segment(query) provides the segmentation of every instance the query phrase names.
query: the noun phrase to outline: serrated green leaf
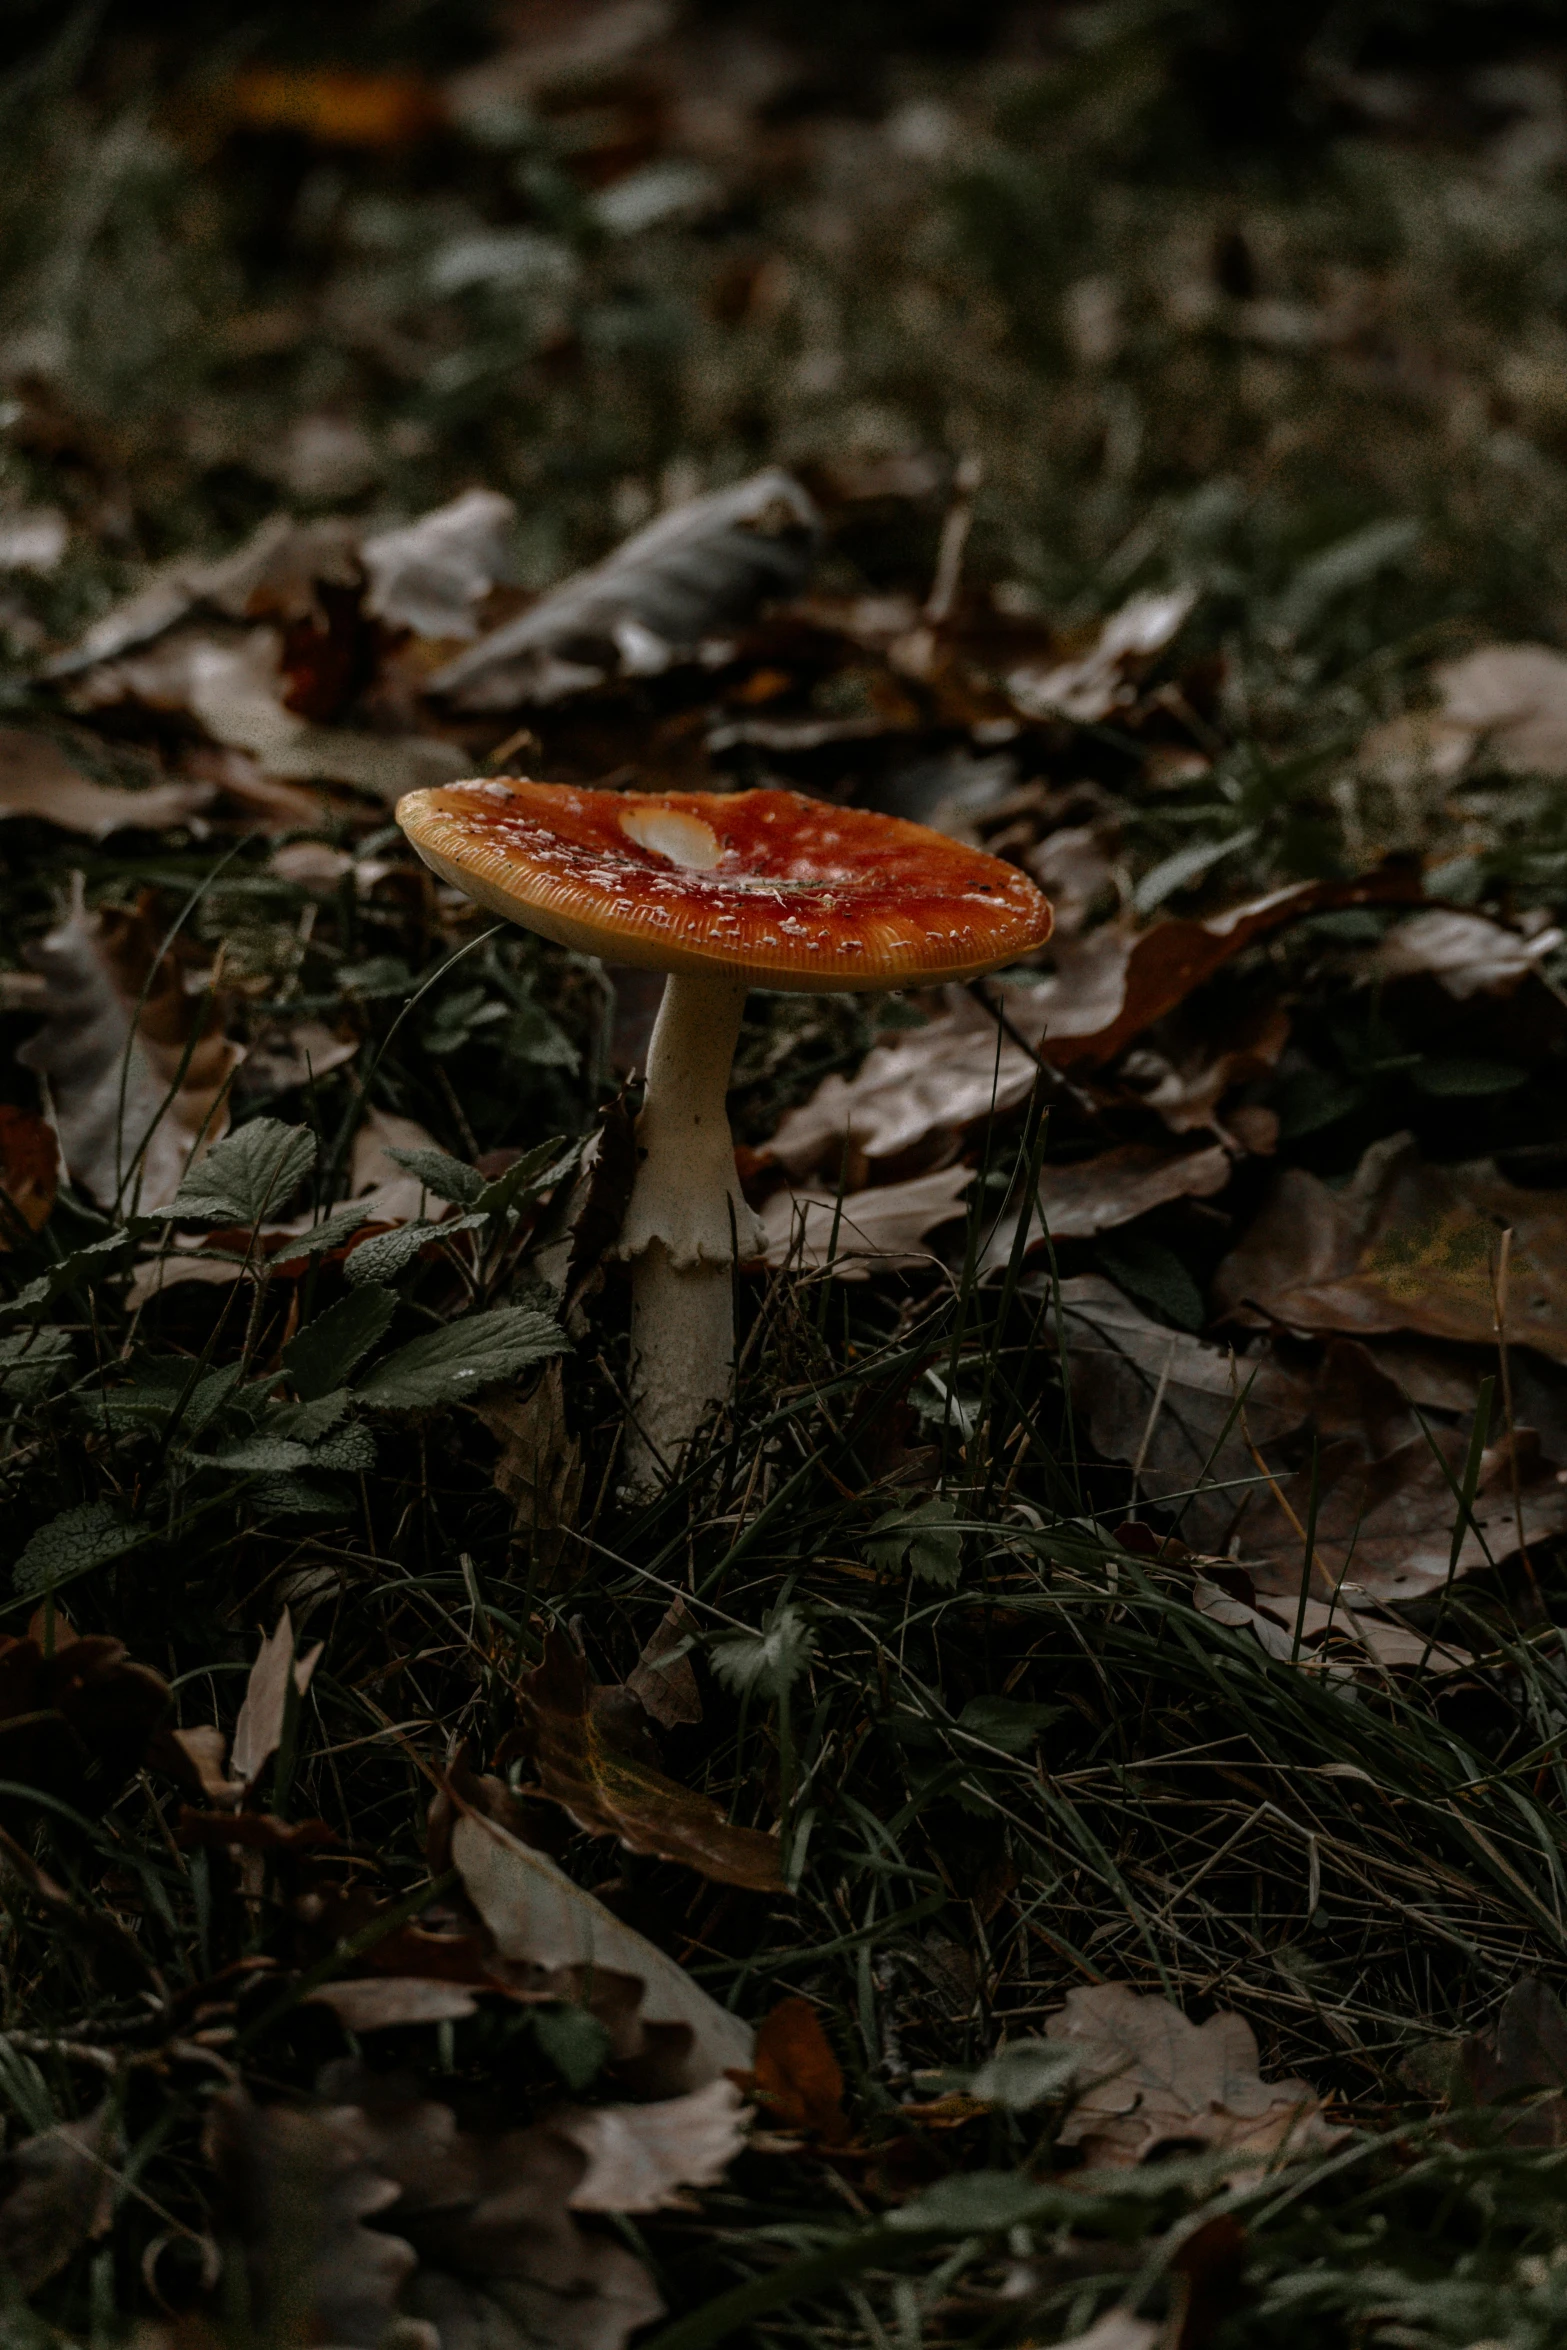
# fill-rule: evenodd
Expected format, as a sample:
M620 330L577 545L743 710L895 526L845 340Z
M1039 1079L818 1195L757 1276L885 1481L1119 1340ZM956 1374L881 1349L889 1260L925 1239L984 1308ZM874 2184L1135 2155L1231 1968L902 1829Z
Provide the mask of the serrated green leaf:
M36 1315L61 1295L78 1287L92 1288L93 1283L120 1269L135 1242L157 1227L155 1219L137 1218L120 1230L62 1257L11 1299L0 1304L0 1323L10 1324Z
M272 1404L267 1411L266 1427L268 1433L310 1444L318 1443L342 1418L351 1399L345 1385L313 1400Z
M19 1595L31 1595L91 1570L133 1548L146 1538L144 1530L128 1523L108 1503L91 1503L70 1508L36 1531L25 1546L13 1570L13 1586Z
M535 1307L513 1307L465 1317L406 1346L371 1371L358 1387L359 1400L381 1410L424 1410L459 1401L566 1349L567 1339L551 1316Z
M947 1589L956 1586L961 1572L962 1537L955 1524L958 1514L955 1503L938 1498L911 1509L893 1510L878 1520L865 1539L866 1560L882 1572L893 1572L906 1562L914 1577Z
M967 1702L957 1720L961 1730L1008 1754L1026 1753L1044 1729L1068 1710L1065 1706L1032 1704L999 1696L978 1696Z
M350 1515L357 1505L357 1494L351 1484L301 1474L261 1477L248 1490L249 1508L259 1517L303 1517L341 1519Z
M580 1066L580 1053L556 1022L536 1003L530 1000L509 1013L493 1037L506 1057L535 1068L560 1068L574 1075Z
M275 1213L314 1165L317 1145L310 1129L259 1117L227 1136L188 1172L177 1193L171 1210L176 1217L225 1225L254 1226L271 1210Z
M375 1439L370 1429L356 1421L340 1426L311 1448L310 1465L312 1469L347 1473L365 1473L375 1469L377 1456Z
M304 1234L284 1242L277 1252L274 1262L281 1263L313 1257L345 1244L368 1220L363 1203L354 1202L339 1208Z
M472 1207L485 1187L484 1179L475 1170L434 1147L404 1148L388 1146L386 1155L417 1177L424 1188L438 1198L461 1207Z
M801 1609L786 1604L760 1632L747 1632L717 1639L708 1650L710 1666L720 1679L739 1693L750 1691L765 1697L780 1698L808 1666L815 1649L815 1635Z
M483 1226L487 1219L483 1214L473 1212L439 1223L420 1221L372 1235L353 1250L345 1262L345 1277L351 1285L390 1281L410 1264L429 1242Z
M219 1468L227 1471L253 1474L286 1472L306 1467L312 1459L311 1449L296 1440L269 1435L262 1435L244 1440L216 1454L199 1456L200 1465Z
M0 1340L0 1393L8 1407L36 1403L69 1378L73 1364L72 1342L69 1333L51 1326L21 1329Z
M574 1169L581 1152L580 1140L564 1148L559 1136L528 1151L501 1175L486 1184L473 1204L479 1212L492 1217L511 1210L562 1179Z
M315 1401L345 1384L360 1361L384 1335L397 1310L397 1297L390 1289L367 1284L351 1292L301 1329L283 1352L282 1370L302 1401Z

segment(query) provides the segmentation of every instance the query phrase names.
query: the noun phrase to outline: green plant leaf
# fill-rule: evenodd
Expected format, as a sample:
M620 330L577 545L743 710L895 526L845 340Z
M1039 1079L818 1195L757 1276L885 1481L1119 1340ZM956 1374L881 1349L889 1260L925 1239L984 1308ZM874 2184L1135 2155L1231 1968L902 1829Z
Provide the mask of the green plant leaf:
M386 1155L418 1178L423 1187L437 1198L461 1207L473 1206L485 1187L485 1179L475 1170L434 1147L405 1148L388 1146Z
M1025 1703L1000 1696L977 1696L966 1703L958 1719L960 1729L1009 1755L1025 1753L1049 1724L1062 1717L1069 1709L1062 1705Z
M316 1138L308 1128L287 1125L269 1118L257 1118L224 1138L186 1175L173 1202L172 1213L181 1219L209 1221L220 1225L255 1226L270 1211L276 1213L316 1162Z
M432 1409L473 1395L566 1348L567 1339L551 1316L535 1307L515 1307L467 1316L405 1346L373 1370L358 1386L359 1400L378 1409L406 1411Z
M480 1212L493 1217L519 1205L572 1172L581 1154L581 1140L565 1145L558 1136L528 1151L501 1175L488 1182L473 1204Z
M354 1290L302 1328L289 1343L282 1356L282 1370L302 1401L314 1401L345 1385L354 1369L388 1329L397 1309L397 1295L387 1288L368 1284Z
M72 1340L67 1332L51 1326L24 1328L0 1340L0 1393L8 1407L38 1402L70 1376L73 1359Z
M481 1213L471 1213L439 1223L419 1221L369 1236L351 1252L344 1266L346 1280L355 1287L371 1282L385 1283L396 1277L430 1242L483 1226L488 1219Z
M13 1569L13 1586L19 1595L31 1595L89 1571L130 1550L146 1538L144 1530L126 1522L110 1504L98 1502L71 1507L33 1533Z
M785 1604L761 1631L727 1635L711 1644L708 1654L711 1668L720 1679L737 1692L753 1691L763 1697L780 1698L807 1668L815 1650L815 1635L801 1609Z
M1489 1097L1512 1091L1528 1082L1528 1071L1513 1065L1479 1059L1430 1057L1425 1059L1412 1072L1412 1080L1418 1091L1437 1098Z
M950 1500L938 1498L911 1509L895 1510L885 1514L871 1529L864 1542L867 1561L884 1573L894 1571L906 1561L913 1576L943 1588L955 1587L961 1573L962 1537L956 1526L957 1508Z

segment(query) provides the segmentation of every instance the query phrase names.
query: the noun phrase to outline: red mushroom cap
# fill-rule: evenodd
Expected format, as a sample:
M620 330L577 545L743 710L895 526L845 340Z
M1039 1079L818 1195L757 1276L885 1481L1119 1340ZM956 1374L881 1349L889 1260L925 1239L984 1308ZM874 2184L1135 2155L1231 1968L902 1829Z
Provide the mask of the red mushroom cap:
M563 944L621 963L688 973L733 973L756 985L800 992L889 989L980 974L1043 946L1053 925L1050 904L1027 876L1001 861L910 821L827 804L783 789L732 794L615 792L508 779L465 782L410 793L399 802L396 817L423 860L480 904Z

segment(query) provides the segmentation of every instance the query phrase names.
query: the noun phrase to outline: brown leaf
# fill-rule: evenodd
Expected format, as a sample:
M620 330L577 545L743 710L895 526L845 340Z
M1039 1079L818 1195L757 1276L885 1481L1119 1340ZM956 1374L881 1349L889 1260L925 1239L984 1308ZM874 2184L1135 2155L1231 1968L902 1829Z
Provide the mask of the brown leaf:
M62 829L100 841L124 827L153 831L182 826L215 796L208 784L167 782L136 790L109 787L90 779L70 760L59 744L47 737L0 726L0 819L21 816L40 818Z
M679 2187L717 2185L744 2142L748 2114L738 2087L726 2078L677 2099L640 2106L606 2106L552 2118L551 2129L579 2148L589 2161L586 2173L567 2198L571 2209L578 2212L645 2213L680 2204Z
M120 2151L117 2099L108 2099L80 2122L60 2124L21 2142L0 2159L0 2267L15 2287L30 2294L65 2267L82 2245L103 2237L112 2222L117 2181L115 2167Z
M534 1557L542 1568L554 1568L568 1549L580 1508L584 1475L582 1447L567 1429L562 1369L558 1361L550 1363L525 1397L508 1388L496 1388L470 1407L501 1445L492 1474L496 1489L513 1504L513 1529L532 1531Z
M489 1930L502 1957L565 1983L575 1969L596 1983L601 1973L624 1977L641 1990L636 2009L645 2028L676 2027L680 2043L675 2087L693 2089L751 2062L754 2035L741 2019L719 2006L663 1951L617 1919L608 1908L580 1888L552 1861L487 1818L471 1813L458 1817L451 1834L451 1852L470 1902Z
M249 1788L281 1741L290 1679L297 1694L303 1698L324 1644L319 1643L296 1661L293 1629L289 1610L285 1607L272 1637L264 1637L248 1678L246 1695L236 1722L230 1762L235 1777Z
M395 70L366 71L337 67L256 67L238 73L225 89L214 93L215 101L251 130L291 133L328 147L380 150L402 146L437 129L445 118L438 88L415 73Z
M447 1979L378 1974L362 1978L342 1978L321 1985L307 1995L306 2002L329 2007L347 2030L359 2035L379 2030L465 2018L477 2011L473 1991Z
M508 572L516 511L512 500L494 491L475 488L406 525L376 533L364 541L360 554L369 583L364 608L387 626L435 639L470 639L478 633L475 609Z
M1486 645L1433 671L1438 703L1431 711L1409 713L1371 731L1360 746L1359 763L1364 770L1396 784L1431 779L1442 782L1460 774L1482 744L1493 762L1512 774L1567 775L1567 660L1560 651L1541 645Z
M1359 969L1368 978L1386 980L1425 976L1436 978L1447 993L1461 1002L1480 994L1507 997L1562 944L1564 933L1557 927L1544 927L1526 937L1480 915L1446 909L1433 909L1412 915L1389 930L1376 947L1357 960Z
M73 676L153 641L192 614L205 611L236 622L265 616L288 622L308 621L324 629L329 619L319 594L322 586L351 589L359 586L358 525L339 517L300 523L283 514L265 520L242 546L218 559L179 558L155 574L143 587L95 622L76 643L47 664L50 676Z
M39 942L24 949L24 958L46 981L45 1023L17 1052L18 1061L47 1077L63 1155L74 1180L103 1206L111 1205L122 1190L144 1212L169 1205L192 1158L222 1136L228 1125L226 1090L243 1052L224 1035L222 1007L188 991L184 964L172 951L158 957L164 939L148 900L134 914L111 908L88 915L79 892L67 916Z
M1053 1239L1083 1238L1118 1226L1176 1198L1210 1196L1226 1188L1233 1164L1222 1145L1184 1152L1147 1144L1126 1144L1070 1165L1046 1165L1041 1171L1026 1247L1042 1244L1047 1231ZM1010 1261L1021 1217L1015 1213L1002 1218L989 1239L979 1262L982 1275L1004 1268Z
M1219 1104L1235 1088L1272 1072L1289 1040L1290 1019L1283 1005L1265 1001L1218 1024L1195 1018L1186 1006L1157 1026L1145 1042L1124 1055L1120 1073L1173 1133L1206 1129L1255 1149L1256 1120L1265 1121L1271 1145L1278 1131L1275 1114L1250 1104L1221 1122Z
M669 1605L624 1685L650 1716L664 1728L695 1724L703 1718L701 1695L688 1654L672 1655L696 1629L696 1620L684 1601L678 1598Z
M1114 1983L1074 1988L1061 2011L1046 2023L1046 2037L1070 2044L1080 2052L1079 2080L1085 2082L1060 2133L1060 2143L1081 2148L1090 2166L1123 2167L1139 2163L1163 2146L1185 2142L1264 2158L1285 2149L1294 2154L1323 2151L1344 2135L1321 2120L1320 2101L1303 2081L1264 2082L1259 2075L1256 2041L1249 2025L1235 2014L1217 2013L1199 2028L1169 2001Z
M0 1211L0 1253L8 1252L14 1244L16 1218L29 1231L38 1232L46 1223L56 1196L60 1150L54 1128L44 1118L10 1104L0 1104L0 1189L6 1208Z
M1283 1171L1257 1219L1215 1276L1214 1297L1220 1312L1253 1307L1290 1329L1367 1334L1403 1330L1483 1344L1494 1343L1501 1234L1508 1227L1515 1233L1507 1305L1507 1336L1567 1363L1567 1194L1520 1188L1503 1180L1489 1160L1450 1168L1425 1165L1409 1135L1394 1135L1370 1147L1351 1182L1336 1191L1300 1168Z
M777 1839L730 1823L716 1803L666 1777L657 1766L641 1704L622 1688L595 1688L569 1640L558 1629L547 1635L543 1661L518 1687L528 1746L541 1791L563 1807L580 1828L593 1835L615 1835L630 1850L680 1862L716 1880L756 1891L782 1891Z
M36 1616L26 1638L0 1637L0 1777L46 1792L93 1816L105 1810L142 1763L170 1702L170 1687L156 1671L131 1661L123 1644L108 1636L77 1637L56 1611L53 1632ZM19 1799L7 1797L3 1806L5 1818L15 1821Z
M1098 723L1136 699L1136 678L1176 635L1196 602L1196 590L1184 588L1137 595L1102 623L1093 643L1077 658L1045 666L1019 667L1007 677L1007 690L1018 710L1030 718L1060 717L1078 724Z
M757 2030L753 2069L744 2084L762 2107L769 2122L785 2131L810 2135L829 2147L846 2143L852 2131L842 2104L844 2077L812 2001L793 1995L771 2010Z
M171 1736L194 1770L203 1793L213 1807L231 1809L239 1804L245 1793L245 1780L228 1778L226 1771L228 1740L215 1724L172 1731Z
M1459 2045L1460 2076L1474 2102L1487 2106L1518 2104L1521 2109L1505 2128L1506 2139L1517 2145L1548 2147L1567 2145L1567 2017L1556 1994L1538 1978L1527 1976L1512 1986L1490 2031L1469 2038Z
M967 1214L963 1194L974 1179L973 1169L957 1165L899 1182L839 1195L821 1190L784 1188L771 1194L761 1212L768 1266L830 1271L840 1280L863 1281L878 1272L938 1263L926 1238L930 1232Z

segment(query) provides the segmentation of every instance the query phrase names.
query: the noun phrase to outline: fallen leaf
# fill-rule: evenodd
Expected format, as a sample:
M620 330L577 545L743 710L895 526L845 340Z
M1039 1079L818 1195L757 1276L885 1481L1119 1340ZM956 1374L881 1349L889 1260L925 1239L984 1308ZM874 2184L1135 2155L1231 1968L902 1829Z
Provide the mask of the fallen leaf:
M238 122L253 130L295 133L324 146L378 149L402 146L437 129L445 118L439 90L417 74L403 71L360 71L333 67L297 68L256 66L239 73L216 97Z
M1063 718L1078 724L1098 723L1137 698L1136 680L1152 659L1173 640L1197 601L1195 588L1139 594L1103 622L1091 647L1077 658L1051 665L1015 668L1006 679L1007 691L1020 713L1031 718Z
M358 525L339 517L301 523L283 514L267 519L237 550L214 560L180 558L162 568L139 590L103 615L77 642L46 664L47 675L73 677L156 639L195 613L207 612L234 621L266 618L328 626L321 588L355 589L359 586Z
M564 1970L602 1970L633 1979L641 1988L639 2014L649 2027L677 2026L685 2045L679 2061L683 2088L698 2088L732 2070L750 2068L754 2036L744 2021L722 2008L659 1948L620 1922L604 1905L575 1885L556 1864L487 1818L470 1813L456 1819L451 1838L452 1856L468 1896L504 1958L557 1975Z
M1050 898L1055 918L1053 937L1062 941L1075 936L1082 928L1090 911L1111 885L1115 871L1111 855L1118 842L1120 824L1102 821L1083 825L1059 825L1028 851L1023 860L1030 874ZM977 836L973 845L985 845Z
M253 1035L236 1089L249 1101L269 1099L284 1092L307 1086L354 1058L360 1048L358 1038L340 1036L317 1018L306 1017L296 1020L276 1019Z
M266 777L288 781L331 781L349 784L392 803L408 791L453 781L464 773L468 762L454 744L414 734L381 735L315 722L288 705L289 681L283 666L284 639L276 627L260 626L227 641L195 628L182 629L92 670L74 696L78 707L97 709L132 700L156 710L189 714L221 745L250 754Z
M1212 1562L1213 1579L1199 1570L1193 1585L1193 1603L1199 1614L1231 1627L1249 1629L1266 1652L1276 1660L1353 1676L1363 1659L1381 1670L1413 1668L1439 1675L1463 1669L1473 1663L1472 1655L1385 1619L1359 1612L1344 1600L1335 1604L1293 1592L1260 1593L1243 1565Z
M512 500L492 490L472 489L409 524L372 535L361 546L361 560L368 578L365 611L388 626L435 639L471 638L477 634L475 608L508 572L516 512Z
M627 541L598 566L569 580L434 674L428 688L468 709L500 709L552 699L615 675L654 675L719 627L750 617L763 602L794 594L803 585L816 549L821 523L809 496L789 474L771 469L666 514Z
M669 1605L626 1681L626 1688L657 1723L667 1728L698 1723L704 1717L701 1696L689 1655L677 1652L697 1630L696 1620L683 1599L678 1598Z
M1164 2146L1183 2142L1258 2157L1321 2152L1344 2135L1323 2122L1319 2098L1300 2080L1267 2083L1260 2078L1255 2038L1244 2018L1223 2012L1196 2027L1168 2000L1111 1983L1075 1988L1046 2026L1046 2036L1078 2051L1081 2088L1057 2142L1081 2148L1090 2166L1125 2167L1142 2161Z
M1231 1158L1221 1145L1184 1152L1148 1144L1123 1144L1082 1162L1042 1168L1025 1247L1031 1250L1049 1234L1053 1239L1084 1238L1115 1227L1180 1197L1208 1197L1224 1189L1233 1174ZM982 1275L1003 1269L1010 1263L1022 1217L1014 1212L1001 1219L990 1237L979 1262Z
M390 1155L394 1150L411 1151L436 1148L434 1137L418 1122L372 1106L354 1138L350 1154L348 1187L351 1198L363 1209L366 1221L403 1224L421 1217L437 1220L447 1212L447 1203L433 1199L422 1181Z
M1290 1038L1290 1018L1284 1005L1266 1001L1228 1020L1197 1019L1182 1006L1121 1059L1120 1075L1175 1134L1207 1129L1250 1150L1258 1147L1256 1136L1266 1133L1270 1149L1277 1142L1277 1114L1256 1105L1244 1105L1220 1119L1220 1104L1233 1089L1272 1072Z
M11 2285L28 2295L65 2267L83 2244L100 2239L112 2223L118 2187L116 2163L121 2149L117 2099L109 2098L82 2121L59 2124L23 2140L0 2158L0 2265Z
M0 819L25 816L42 819L61 829L99 840L127 827L153 831L183 826L215 797L209 784L169 782L134 790L104 786L85 775L52 739L15 728L0 727Z
M587 2156L588 2170L567 2198L571 2209L578 2212L645 2213L680 2205L680 2187L718 2185L744 2142L748 2114L737 2085L725 2077L677 2099L638 2106L607 2106L553 2117L550 2127Z
M1555 1992L1537 1977L1524 1977L1510 1989L1490 2030L1459 2043L1459 2078L1476 2104L1489 2107L1517 2106L1516 2115L1506 2123L1503 2133L1510 2144L1552 2148L1567 2145L1567 2017Z
M1562 944L1565 933L1557 927L1542 927L1528 938L1480 915L1433 908L1411 916L1394 926L1375 948L1357 960L1359 970L1368 978L1384 981L1417 976L1435 977L1449 995L1462 1002L1480 994L1508 996Z
M1437 699L1433 710L1407 713L1372 730L1359 747L1358 762L1363 770L1397 785L1429 777L1440 782L1460 775L1482 744L1491 760L1511 774L1567 775L1567 655L1543 645L1488 645L1433 670Z
M108 1807L142 1763L171 1702L169 1684L155 1670L132 1661L123 1643L105 1634L79 1638L57 1609L51 1621L41 1609L24 1637L0 1637L0 1779L43 1791L94 1817ZM2 1809L14 1825L19 1799L7 1795Z
M677 1861L719 1881L758 1891L782 1891L777 1838L729 1823L720 1805L672 1780L660 1771L640 1703L622 1688L594 1688L581 1659L563 1632L548 1633L542 1663L519 1684L517 1695L523 1715L525 1748L536 1772L539 1788L590 1835L615 1835L628 1850Z
M236 1722L231 1753L231 1768L236 1778L249 1788L281 1741L290 1681L298 1697L303 1698L324 1645L320 1642L296 1660L294 1632L289 1610L285 1607L270 1638L263 1638L247 1682L246 1694Z
M66 917L23 954L48 988L44 1024L17 1051L18 1060L47 1078L62 1153L73 1179L101 1205L112 1205L123 1192L143 1212L170 1204L193 1156L219 1138L227 1128L226 1088L244 1053L224 1035L222 1007L189 992L185 965L164 944L149 906L87 914L79 890Z
M1495 1344L1501 1235L1509 1227L1514 1235L1506 1310L1507 1336L1567 1363L1567 1194L1522 1188L1504 1181L1489 1160L1446 1168L1425 1164L1408 1134L1397 1134L1370 1147L1351 1181L1335 1191L1301 1168L1282 1171L1255 1222L1216 1273L1212 1297L1219 1313L1258 1310L1288 1329L1366 1334L1403 1330L1482 1344Z
M582 1447L567 1429L562 1371L558 1360L546 1364L539 1380L525 1396L503 1387L475 1400L471 1408L501 1444L492 1474L495 1487L513 1506L513 1530L531 1533L533 1553L541 1568L555 1568L569 1547L581 1503L584 1475Z
M826 2146L844 2145L853 2132L843 2108L843 2074L812 2001L793 1995L773 2008L757 2029L753 2068L744 2085L760 2104L769 2123L786 2132L810 2135Z
M17 1222L29 1232L40 1232L48 1218L56 1196L60 1148L54 1128L43 1118L10 1104L0 1104L0 1191L5 1206L0 1211L0 1254L9 1251L15 1242Z
M228 1739L217 1725L199 1725L191 1728L174 1730L171 1735L196 1774L202 1793L212 1807L233 1809L243 1800L247 1784L242 1778L230 1779L227 1774Z
M839 1195L825 1191L785 1188L770 1195L761 1212L766 1264L776 1268L829 1269L838 1280L866 1280L872 1272L916 1267L936 1261L926 1239L931 1230L967 1214L962 1195L974 1179L973 1169L956 1165L908 1180Z
M359 2035L375 2031L463 2019L477 2011L474 1993L460 1984L442 1979L379 1974L363 1978L340 1978L319 1986L308 1994L306 2002L329 2007L345 2029Z
M1164 2328L1150 2320L1142 2319L1123 2309L1115 2309L1108 2312L1085 2331L1069 2338L1057 2346L1057 2350L1153 2350L1163 2337Z
M70 534L68 519L59 509L46 507L9 513L0 522L0 573L21 571L47 575L56 570L64 557Z

